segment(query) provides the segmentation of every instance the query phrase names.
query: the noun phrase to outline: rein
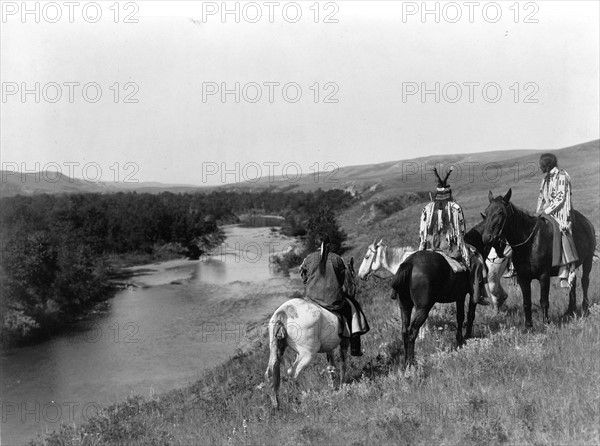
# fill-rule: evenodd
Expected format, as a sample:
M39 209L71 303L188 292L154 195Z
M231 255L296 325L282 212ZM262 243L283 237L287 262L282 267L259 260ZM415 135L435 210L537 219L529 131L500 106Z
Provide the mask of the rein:
M540 219L538 218L535 223L533 228L531 232L524 242L522 242L517 244L513 244L509 243L510 247L519 247L524 245L530 241L536 230ZM504 227L507 221L510 216L514 215L515 212L512 203L508 202L510 211L511 209L511 213L504 221L501 230L500 229L499 234L503 234ZM504 237L506 241L506 236L504 236Z

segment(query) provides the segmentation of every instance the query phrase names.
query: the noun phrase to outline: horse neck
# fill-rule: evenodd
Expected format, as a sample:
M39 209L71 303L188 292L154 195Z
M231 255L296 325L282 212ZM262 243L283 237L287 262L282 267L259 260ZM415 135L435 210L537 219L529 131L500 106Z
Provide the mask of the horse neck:
M399 267L406 253L406 252L414 250L410 247L402 247L398 248L386 247L382 252L382 256L381 263L383 267L393 274L395 274Z
M512 205L513 211L512 215L508 218L511 220L507 222L505 229L506 240L507 240L509 244L516 244L523 243L531 234L537 221L536 217L530 216L524 211Z

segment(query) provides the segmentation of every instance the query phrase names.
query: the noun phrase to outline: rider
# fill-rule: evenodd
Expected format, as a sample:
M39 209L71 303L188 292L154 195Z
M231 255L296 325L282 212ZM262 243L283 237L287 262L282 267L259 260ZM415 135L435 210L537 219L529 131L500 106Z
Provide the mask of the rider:
M452 171L451 167L443 181L434 167L434 172L438 180L438 185L434 199L424 207L420 225L420 239L419 250L427 250L441 251L449 257L462 263L476 278L480 288L475 291L473 298L478 305L489 305L481 288L485 289L484 280L485 267L483 259L473 248L466 244L464 240L465 228L464 216L461 206L453 200L452 191L447 181Z
M536 213L540 215L551 215L558 224L562 236L561 241L562 248L559 272L560 286L564 288L572 286L575 275L575 267L578 257L572 234L572 223L571 180L569 174L564 170L558 168L556 155L549 153L545 153L540 156L540 170L546 174L541 184Z
M341 257L335 253L330 252L330 240L328 235L322 234L316 238L321 248L307 256L300 267L300 273L306 286L306 297L320 306L328 310L343 315L350 327L352 321L352 309L344 294L343 289L346 267ZM351 356L362 356L360 335L350 335ZM342 331L351 332L351 329Z

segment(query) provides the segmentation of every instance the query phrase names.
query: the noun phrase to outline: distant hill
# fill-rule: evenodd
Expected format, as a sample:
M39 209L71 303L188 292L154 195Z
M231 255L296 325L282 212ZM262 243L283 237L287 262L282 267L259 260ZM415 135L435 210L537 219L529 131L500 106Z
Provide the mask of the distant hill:
M166 191L175 193L192 192L207 192L217 189L235 191L263 190L269 188L279 191L305 191L334 188L347 190L364 198L381 200L393 197L399 193L431 191L435 189L435 178L430 168L437 165L446 170L451 163L456 167L450 179L456 195L468 195L475 191L506 188L514 186L517 200L522 196L520 190L535 190L541 179L537 166L540 150L523 149L506 151L490 151L477 153L437 155L377 164L341 167L334 173L330 171L320 173L316 182L313 173L304 175L294 182L282 177L264 178L255 183L244 182L219 186L204 186L165 184L155 182L129 183L89 182L53 172L30 173L24 174L3 171L0 186L0 196L29 195L44 193L112 193L120 191L132 191L154 193ZM598 186L600 146L600 139L554 151L558 157L560 166L566 168L575 180L574 187L587 190Z
M157 193L167 191L175 193L196 192L205 188L196 186L167 184L156 182L122 183L102 182L94 182L70 177L59 172L49 171L26 173L0 171L1 176L0 191L0 197L6 197L18 195L53 194L88 193L109 193L133 191L140 192Z

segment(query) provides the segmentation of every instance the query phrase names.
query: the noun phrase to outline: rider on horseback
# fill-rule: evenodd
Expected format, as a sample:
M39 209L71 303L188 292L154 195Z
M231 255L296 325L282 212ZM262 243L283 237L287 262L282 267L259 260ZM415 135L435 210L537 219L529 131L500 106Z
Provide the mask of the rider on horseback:
M454 267L452 260L459 263L465 268L470 271L476 283L473 298L476 303L482 305L490 304L485 300L485 267L483 259L474 248L465 243L464 236L466 232L463 212L461 206L453 200L452 191L447 181L452 169L451 167L444 179L440 177L435 167L434 172L438 179L438 185L434 199L424 207L420 225L420 239L419 250L429 250L440 251L446 257L455 272L460 271Z
M550 153L545 153L540 156L540 169L546 174L541 184L536 213L540 216L551 216L558 225L561 236L561 245L555 245L562 247L560 261L558 259L560 284L563 288L572 286L575 275L575 267L578 257L572 233L572 223L571 182L569 174L564 170L558 168L556 155Z
M329 251L330 247L329 235L323 234L316 239L321 248L307 256L300 267L300 273L306 286L306 298L328 310L341 315L346 321L347 327L342 330L345 335L351 334L350 338L351 356L362 356L360 336L368 331L368 325L364 319L360 307L356 308L357 303L349 298L343 290L346 267L342 258L335 253ZM353 314L356 321L356 312L360 312L359 319L363 323L363 328L353 331Z

